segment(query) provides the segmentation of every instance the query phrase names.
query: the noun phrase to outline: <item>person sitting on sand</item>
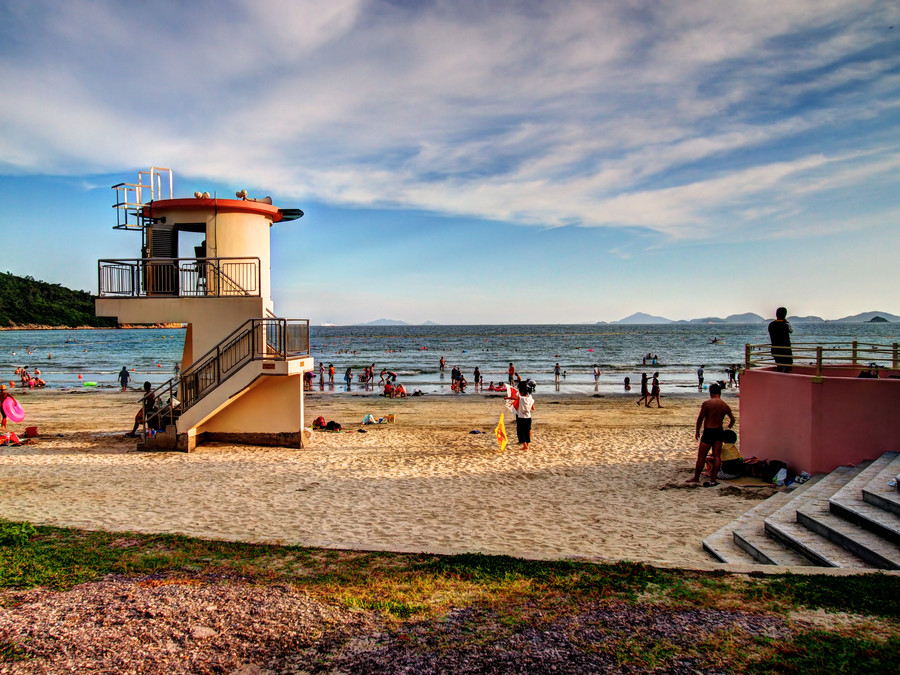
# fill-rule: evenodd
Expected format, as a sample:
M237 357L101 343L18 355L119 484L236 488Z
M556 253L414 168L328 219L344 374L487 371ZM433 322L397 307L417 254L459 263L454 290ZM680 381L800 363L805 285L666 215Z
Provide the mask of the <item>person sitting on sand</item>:
M407 397L407 392L405 388L402 384L397 384L394 388L394 395L391 397Z
M143 386L144 394L141 407L135 417L135 422L132 431L125 435L129 437L136 437L138 427L147 420L155 410L156 402L154 392L151 391L151 383L146 380Z
M388 397L393 398L393 393L394 387L389 380L384 386L383 395Z
M734 426L735 418L729 406L720 397L721 389L718 384L714 383L709 386L710 398L702 404L696 424L695 439L699 440L699 444L694 476L686 482L695 483L699 482L708 452L712 449L712 466L710 474L710 481L704 483L704 487L712 487L718 484L716 480L721 466L721 452L724 432L723 421L727 416L730 420L728 430ZM704 432L701 437L701 426Z

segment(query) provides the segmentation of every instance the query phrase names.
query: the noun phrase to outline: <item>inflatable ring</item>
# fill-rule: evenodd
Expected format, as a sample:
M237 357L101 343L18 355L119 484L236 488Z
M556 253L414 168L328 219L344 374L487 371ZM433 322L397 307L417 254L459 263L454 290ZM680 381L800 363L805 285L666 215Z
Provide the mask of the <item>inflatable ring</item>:
M96 382L84 382L83 385L85 387L94 387L98 386L98 383Z
M13 422L17 423L23 421L25 417L24 411L18 401L11 398L6 398L2 403L3 410L8 418Z

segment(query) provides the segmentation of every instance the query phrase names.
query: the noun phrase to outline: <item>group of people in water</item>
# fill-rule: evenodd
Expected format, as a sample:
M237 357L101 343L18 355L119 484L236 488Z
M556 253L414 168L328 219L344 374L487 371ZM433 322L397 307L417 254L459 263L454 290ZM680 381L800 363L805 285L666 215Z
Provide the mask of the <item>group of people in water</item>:
M28 366L17 367L14 374L19 377L21 387L31 389L45 387L47 383L42 379L40 369L35 366L33 373L28 373ZM14 382L10 381L10 386L14 386Z

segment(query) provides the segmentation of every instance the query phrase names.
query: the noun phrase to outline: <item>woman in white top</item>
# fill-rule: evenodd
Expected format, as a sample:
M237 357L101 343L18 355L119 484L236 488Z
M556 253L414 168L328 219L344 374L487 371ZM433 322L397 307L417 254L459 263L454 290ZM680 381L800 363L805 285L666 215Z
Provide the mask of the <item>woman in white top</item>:
M530 393L534 390L530 380L528 381L520 381L518 388L519 394L516 405L516 428L518 441L522 446L522 450L527 450L531 441L532 412L534 409L534 400Z

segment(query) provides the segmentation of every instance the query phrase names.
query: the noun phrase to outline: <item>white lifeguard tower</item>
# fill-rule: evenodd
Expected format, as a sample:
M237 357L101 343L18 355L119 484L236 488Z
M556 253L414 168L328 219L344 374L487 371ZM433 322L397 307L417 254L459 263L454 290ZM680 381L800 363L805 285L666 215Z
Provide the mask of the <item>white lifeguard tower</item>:
M298 209L282 209L272 205L271 198L252 199L243 190L233 199L220 199L198 191L190 198L173 198L173 172L162 167L140 172L137 183L115 184L117 229L141 232L141 258L99 261L99 296L95 302L96 315L115 317L122 324L182 323L187 325L180 374L157 389L157 401L178 401L159 410L154 424L162 431L153 438L144 437L144 448L190 450L207 439L249 444L301 447L309 440L304 437L303 373L314 368L309 348L309 321L276 317L271 297L270 266L270 229L274 223L298 219L304 214ZM198 240L193 257L179 257L179 240Z

